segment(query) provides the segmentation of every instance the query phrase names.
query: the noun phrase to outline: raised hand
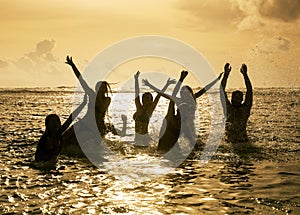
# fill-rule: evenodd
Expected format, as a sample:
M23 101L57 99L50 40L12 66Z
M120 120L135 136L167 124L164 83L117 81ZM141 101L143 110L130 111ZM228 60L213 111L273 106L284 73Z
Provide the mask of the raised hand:
M72 57L68 56L66 58L66 62L65 63L71 66L75 65L74 64L73 59L72 61Z
M127 116L123 114L121 116L122 121L125 122L127 121Z
M182 80L188 75L188 71L183 70L181 73L180 79Z
M138 70L137 72L134 76L135 79L138 79L140 74L140 72Z
M247 68L246 64L242 64L241 69L240 67L240 71L243 75L247 74Z
M226 63L224 67L224 70L225 74L229 74L231 70L231 67L229 63Z
M168 78L167 83L168 85L175 84L176 84L177 81L174 79Z
M142 83L146 86L149 86L147 87L151 86L150 82L146 79L142 79Z

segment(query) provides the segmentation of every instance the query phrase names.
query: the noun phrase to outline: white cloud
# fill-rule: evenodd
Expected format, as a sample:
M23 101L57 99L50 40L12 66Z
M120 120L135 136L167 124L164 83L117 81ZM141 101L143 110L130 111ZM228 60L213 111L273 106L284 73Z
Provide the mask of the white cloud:
M25 54L19 58L13 59L0 60L0 86L5 87L10 87L11 83L14 83L14 86L48 86L69 85L73 85L76 79L71 77L72 75L72 71L68 71L68 66L64 64L64 59L59 60L53 52L55 45L55 40L43 40L36 44L35 50Z

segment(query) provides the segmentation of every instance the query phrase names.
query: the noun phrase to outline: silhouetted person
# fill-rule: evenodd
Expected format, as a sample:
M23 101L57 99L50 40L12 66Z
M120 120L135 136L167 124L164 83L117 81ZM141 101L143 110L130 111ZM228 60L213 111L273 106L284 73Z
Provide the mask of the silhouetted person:
M168 151L175 146L180 135L181 123L181 118L180 114L179 109L175 110L175 102L171 99L168 106L168 111L163 121L162 127L161 128L159 137L160 137L158 145L158 150L161 151L166 152ZM179 148L176 149L179 150Z
M84 100L68 118L62 126L61 123L59 116L55 114L51 114L46 117L45 122L46 129L44 133L41 137L37 145L37 148L35 154L35 161L40 162L49 162L55 164L56 161L59 154L61 150L62 144L62 135L70 125L72 122L72 118L74 119L80 112L83 108L87 102L87 97L85 94L84 99Z
M86 82L82 77L81 74L74 63L71 57L67 56L66 63L72 67L74 73L78 79L82 87L85 92L89 96L88 109L85 116L75 124L64 134L63 139L64 144L63 145L63 151L66 153L71 153L76 150L81 151L75 134L74 127L79 128L75 131L84 133L87 132L86 136L90 135L92 140L94 138L98 135L95 135L95 126L103 138L109 131L116 135L125 136L126 130L126 125L127 119L125 115L122 115L123 127L121 131L116 129L112 124L105 122L105 117L108 109L112 99L108 95L109 89L111 93L109 84L105 81L99 81L95 87L95 91L90 88ZM96 127L93 122L94 122L96 119ZM75 145L75 149L73 148Z
M183 81L189 73L186 71L182 71L180 78L175 87L171 96L163 93L158 89L152 85L146 80L144 80L145 85L149 86L150 88L159 93L164 97L171 100L170 101L168 112L165 118L166 128L162 128L161 133L163 133L160 139L158 147L159 150L167 151L171 149L176 143L180 135L180 132L188 139L191 146L194 146L196 139L195 128L194 124L196 105L196 99L203 95L206 91L210 89L220 78L222 74L216 79L207 85L201 90L194 94L192 90L189 86L183 86L180 91L180 97L176 97L176 96ZM179 110L175 115L174 103L176 104ZM179 131L178 128L178 123L179 125Z
M226 122L226 137L229 142L244 142L248 141L247 130L246 132L247 121L250 115L250 111L252 106L253 95L251 83L247 73L247 67L244 63L241 67L239 71L243 74L247 91L244 102L243 101L243 93L239 90L232 92L231 103L229 100L226 91L225 92L227 80L231 70L231 67L229 63L227 63L224 68L224 76L222 80L221 85L224 91L224 98L223 105L226 105L227 113L226 112L227 117Z
M159 94L155 97L154 101L151 93L147 92L142 95L142 103L141 103L139 95L140 94L139 83L139 77L140 73L139 71L134 75L135 81L135 99L136 111L133 116L133 118L135 121L135 144L138 146L149 146L150 141L151 143L151 138L148 133L148 128L149 122L153 112L155 109L159 100L160 96ZM163 88L162 91L163 92L166 90L169 85L175 83L175 80L168 79L167 82Z

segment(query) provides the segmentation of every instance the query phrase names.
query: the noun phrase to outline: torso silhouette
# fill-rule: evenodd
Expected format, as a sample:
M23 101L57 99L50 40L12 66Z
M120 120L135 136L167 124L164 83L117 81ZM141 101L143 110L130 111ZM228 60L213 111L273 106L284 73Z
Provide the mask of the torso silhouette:
M150 109L152 109L151 105L147 106L146 105L142 105L140 108L139 107L135 113L134 112L133 118L135 121L135 132L139 134L147 134L148 132L148 126L152 112Z
M250 115L250 111L251 107L250 105L242 104L238 106L228 105L227 106L227 110L226 131L226 135L228 140L232 142L243 142L248 141L248 138L246 128L248 119Z
M158 145L158 150L163 151L169 151L176 144L178 139L180 135L181 123L181 119L180 114L175 114L174 102L170 101L168 112L165 118L164 118L162 126L160 132L160 137Z
M104 136L107 132L106 126L105 123L105 115L111 102L111 98L109 97L104 97L103 100L103 104L99 105L97 105L91 108L95 108L95 116L96 122L98 129L101 134L101 136Z
M59 130L58 134L50 136L49 136L47 132L44 133L40 139L38 143L37 148L35 155L35 161L39 162L40 161L56 161L57 158L60 152L61 140L61 135Z

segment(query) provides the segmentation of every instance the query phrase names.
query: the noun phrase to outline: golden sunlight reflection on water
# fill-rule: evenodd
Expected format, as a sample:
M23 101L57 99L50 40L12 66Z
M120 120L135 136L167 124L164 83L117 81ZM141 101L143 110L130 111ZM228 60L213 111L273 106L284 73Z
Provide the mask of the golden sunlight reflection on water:
M55 170L45 171L34 167L32 162L37 142L44 129L44 119L47 114L54 112L60 115L62 121L67 118L71 110L71 104L73 93L60 90L48 92L32 92L24 91L12 92L0 91L0 122L0 214L300 214L299 206L300 202L299 135L299 89L258 89L254 91L254 104L248 127L251 144L235 145L222 142L213 158L207 164L200 166L198 162L199 154L189 158L181 165L175 169L170 168L160 154L153 152L153 147L148 151L136 150L131 147L134 131L131 108L127 113L129 121L129 136L125 138L126 144L122 145L123 152L116 155L110 155L110 161L104 162L97 168L85 159L60 156ZM198 105L200 117L199 137L205 141L210 125L210 109L203 98ZM153 138L157 138L162 114L165 114L163 99L152 119L150 129ZM112 122L117 126L121 125L120 115L123 111L111 109L109 113Z
M153 178L161 176L174 171L174 168L167 167L162 165L163 160L156 157L151 156L144 154L139 154L132 158L128 159L116 158L116 160L112 159L111 158L112 162L103 162L106 169L118 179L124 181L130 182L134 181L139 182L147 181Z

